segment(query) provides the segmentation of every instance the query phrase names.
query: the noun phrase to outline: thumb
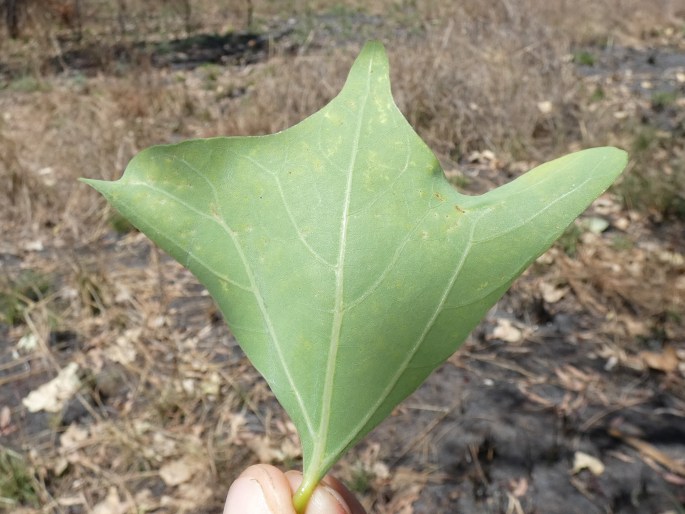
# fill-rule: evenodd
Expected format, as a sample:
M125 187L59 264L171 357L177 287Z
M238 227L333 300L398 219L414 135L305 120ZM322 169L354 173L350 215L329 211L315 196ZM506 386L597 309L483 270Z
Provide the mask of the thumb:
M296 514L293 505L293 495L303 479L301 473L291 472L284 474L273 466L261 464L248 467L230 487L223 514ZM348 506L348 502L338 490L338 483L331 481L329 485L325 480L315 490L307 506L305 514L351 514L352 510Z
M288 481L283 473L273 466L260 464L248 467L230 487L223 514L296 514L292 502L292 492Z

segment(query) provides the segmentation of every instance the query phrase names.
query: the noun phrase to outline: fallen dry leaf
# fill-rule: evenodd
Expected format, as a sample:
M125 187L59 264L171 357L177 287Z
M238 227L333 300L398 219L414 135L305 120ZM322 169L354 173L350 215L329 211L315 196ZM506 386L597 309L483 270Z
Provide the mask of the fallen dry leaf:
M540 293L542 294L542 297L545 302L550 304L555 303L559 301L568 293L569 289L568 287L557 287L547 282L541 282L539 286Z
M685 263L685 257L679 253L666 250L660 250L655 253L660 262L674 266L683 266Z
M553 105L551 101L545 100L547 101L541 101L537 103L537 107L540 113L544 114L548 114L552 112L553 108Z
M149 488L144 488L135 493L134 499L139 512L149 512L154 511L158 508L159 500L152 492Z
M89 429L82 427L75 423L74 424L69 425L65 432L60 435L60 448L65 451L71 451L79 448L82 442L88 439L89 435Z
M81 462L85 455L80 450L85 446L85 442L89 439L90 435L89 429L80 426L76 424L71 424L67 429L60 437L60 445L59 452L60 458L54 463L54 470L58 475L64 472L69 463L77 463Z
M44 245L42 241L40 240L36 240L32 241L27 241L23 246L25 251L30 252L42 252L44 249Z
M70 463L68 459L62 456L60 456L53 460L54 461L50 464L50 468L56 477L62 476L64 472L68 469Z
M597 216L589 216L591 217L584 218L581 223L582 228L593 234L600 234L608 228L610 224L605 218Z
M624 326L627 334L631 337L644 337L649 334L650 330L645 321L638 319L632 317L627 315L621 315L617 317L618 321Z
M497 320L497 325L493 331L492 338L511 343L515 343L521 341L523 337L522 331L515 327L510 320L503 318Z
M73 362L60 371L54 379L31 392L22 401L23 405L31 412L37 412L43 410L47 412L59 412L70 398L77 392L81 385L78 375L79 367L77 363Z
M471 152L467 158L469 162L474 163L479 163L483 164L492 162L496 160L496 156L492 151L488 150L481 151L475 151Z
M248 448L254 452L260 462L270 463L281 462L286 458L284 451L278 443L271 440L272 439L268 436L256 436L248 439L245 444Z
M11 409L7 406L3 406L0 410L0 431L2 431L8 427L11 421Z
M121 501L121 500L115 487L111 487L108 492L107 497L101 502L95 505L92 510L92 514L127 514L132 506L126 501Z
M200 383L200 388L203 395L208 396L216 396L220 393L220 389L222 382L220 375L216 372L212 372L205 377Z
M23 352L28 353L34 351L38 346L39 342L38 338L35 334L31 332L21 337L17 343L17 349Z
M661 352L641 351L638 355L647 367L667 373L671 373L678 369L679 359L675 348L671 346L666 346Z
M126 330L123 335L122 335L117 338L115 343L104 350L104 355L110 360L124 365L129 364L135 361L137 354L135 347L135 343L139 338L142 331L140 328Z
M604 472L605 468L604 464L597 458L583 452L577 451L574 456L574 461L572 471L571 469L572 474L576 474L585 469L589 470L593 475L598 476Z
M386 480L389 479L391 474L388 465L379 461L374 463L371 467L371 472L373 475L375 477L382 480Z
M188 482L204 467L201 462L188 456L185 456L180 459L169 462L162 466L159 471L160 478L164 481L167 486L176 486Z

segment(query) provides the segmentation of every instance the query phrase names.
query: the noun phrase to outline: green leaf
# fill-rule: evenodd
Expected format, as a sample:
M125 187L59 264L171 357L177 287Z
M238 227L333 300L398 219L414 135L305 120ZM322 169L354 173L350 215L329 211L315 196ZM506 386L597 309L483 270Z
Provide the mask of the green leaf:
M400 113L391 96L387 59L382 45L369 42L359 55L340 94L321 110L290 129L268 136L205 139L149 148L133 158L119 182L86 181L105 196L131 222L196 275L214 297L234 335L297 426L303 447L305 478L295 503L301 510L317 483L339 456L385 418L397 404L418 387L428 374L455 350L516 277L559 236L588 205L611 184L626 164L626 153L613 148L590 149L544 164L506 185L481 196L465 196L453 190L436 159Z

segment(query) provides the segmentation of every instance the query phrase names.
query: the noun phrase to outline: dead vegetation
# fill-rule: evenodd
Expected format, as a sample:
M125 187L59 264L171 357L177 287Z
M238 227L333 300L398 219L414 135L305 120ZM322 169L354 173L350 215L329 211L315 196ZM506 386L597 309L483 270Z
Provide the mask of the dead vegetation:
M294 430L223 324L209 298L188 273L156 250L76 179L81 176L115 179L135 153L148 145L195 137L270 133L288 127L318 109L338 91L352 59L366 37L382 38L390 54L395 95L402 111L440 158L451 181L472 194L510 179L540 161L580 147L614 144L632 152L630 172L522 278L467 346L337 469L373 512L559 512L543 502L541 469L571 489L552 484L559 495L575 494L591 503L582 512L678 512L683 509L683 440L670 442L639 424L640 412L655 426L668 419L674 434L684 434L685 318L685 150L683 146L685 70L684 12L668 1L440 1L326 2L193 2L191 15L172 2L81 0L80 37L72 24L29 3L18 39L0 39L0 478L0 510L30 513L219 512L230 480L247 464L258 460L297 467L300 452ZM189 64L199 47L192 45L160 64L166 41L231 30L248 32L267 46L247 57L209 64ZM523 470L500 476L497 467L511 442L496 426L529 428L543 422L568 423L567 436ZM584 467L571 473L576 452L592 453L608 467L604 477L617 477L617 462L649 479L623 478L639 498L632 504ZM514 399L519 418L500 417L513 409L500 398ZM98 57L82 68L68 56Z

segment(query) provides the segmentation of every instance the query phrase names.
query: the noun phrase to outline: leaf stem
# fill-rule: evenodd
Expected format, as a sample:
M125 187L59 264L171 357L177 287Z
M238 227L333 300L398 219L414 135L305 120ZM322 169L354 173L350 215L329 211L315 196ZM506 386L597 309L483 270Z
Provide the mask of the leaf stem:
M305 474L303 481L293 497L293 504L297 514L304 514L309 501L314 491L318 485L319 480L313 477L307 477Z

